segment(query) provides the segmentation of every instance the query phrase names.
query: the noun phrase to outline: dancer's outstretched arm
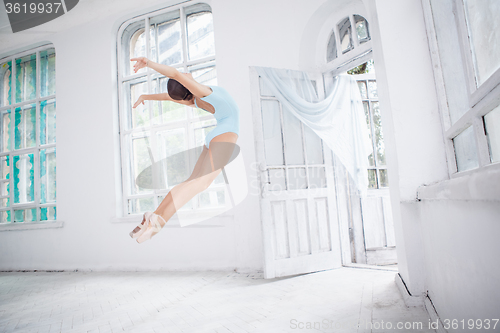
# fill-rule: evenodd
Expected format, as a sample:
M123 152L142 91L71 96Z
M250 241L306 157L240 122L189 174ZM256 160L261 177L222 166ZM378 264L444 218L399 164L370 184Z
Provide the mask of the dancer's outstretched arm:
M159 64L152 61L144 57L139 57L137 58L132 58L131 61L137 61L134 65L134 73L145 67L149 67L157 72L177 81L185 87L194 95L198 97L204 97L210 95L212 91L210 87L199 83L189 74L180 73L176 68L166 65Z
M172 99L168 93L161 93L157 94L144 94L140 96L133 106L133 108L136 108L141 102L144 106L144 101L151 100L161 100L172 101L181 104L190 106L195 104L194 103L191 99L190 101L186 100L176 100Z

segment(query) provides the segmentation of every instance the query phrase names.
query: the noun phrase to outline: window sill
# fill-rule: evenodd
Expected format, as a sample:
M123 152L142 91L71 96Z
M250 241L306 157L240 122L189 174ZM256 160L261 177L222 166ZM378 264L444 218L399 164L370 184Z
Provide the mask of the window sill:
M487 201L500 201L500 168L500 163L495 163L481 168L467 171L460 175L460 177L456 176L448 180L441 181L434 184L420 186L417 191L417 198L420 200L464 200Z
M217 210L210 210L209 213L212 216L203 221L183 227L183 228L192 227L196 228L215 227L222 227L226 226L226 222L230 222L233 220L234 216L233 212L226 209L221 209ZM188 224L192 221L195 221L207 215L207 211L193 212L182 211L176 213L168 222L165 227L181 228L179 217L181 217L183 222ZM126 223L139 224L143 215L137 214L121 217L116 217L111 219L111 223Z
M53 221L51 222L16 222L0 223L0 231L11 231L26 230L41 229L58 228L62 228L64 223L63 221Z

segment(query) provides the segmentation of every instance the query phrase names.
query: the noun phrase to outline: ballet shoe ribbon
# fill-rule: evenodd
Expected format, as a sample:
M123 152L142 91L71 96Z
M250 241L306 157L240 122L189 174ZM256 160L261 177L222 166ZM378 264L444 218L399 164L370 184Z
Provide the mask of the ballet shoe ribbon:
M166 224L165 220L160 216L156 214L152 213L149 218L148 223L149 221L149 225L153 230L155 232L159 232L163 227L160 222L159 219L162 219L165 223Z

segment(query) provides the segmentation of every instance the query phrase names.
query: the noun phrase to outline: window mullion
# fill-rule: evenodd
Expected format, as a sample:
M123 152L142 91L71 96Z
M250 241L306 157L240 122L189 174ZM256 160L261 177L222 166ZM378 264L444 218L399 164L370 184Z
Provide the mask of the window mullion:
M181 7L180 10L181 30L181 36L183 53L183 57L184 71L187 72L188 53L187 42L187 27L186 20L185 11L184 7Z
M34 187L35 185L34 194L35 210L36 214L35 221L38 222L40 221L40 216L38 206L40 203L40 161L39 157L40 155L39 126L40 112L41 84L40 51L36 51L36 96L37 98L36 107L35 132L35 145L36 149L34 155ZM48 184L48 182L45 183Z
M11 108L10 123L10 137L9 162L10 166L9 175L9 181L10 209L10 222L14 222L14 213L13 209L14 197L14 176L13 178L14 171L14 167L13 154L15 137L14 133L15 127L14 128L15 119L15 108L13 107ZM17 84L16 80L17 72L16 60L14 56L12 59L12 74L11 87L12 85L11 94L11 104L15 104L15 93L17 88Z

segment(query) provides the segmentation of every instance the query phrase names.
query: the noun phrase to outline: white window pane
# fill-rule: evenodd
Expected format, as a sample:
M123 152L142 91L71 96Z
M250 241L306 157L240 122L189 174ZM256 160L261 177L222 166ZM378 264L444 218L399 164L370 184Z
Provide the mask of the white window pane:
M345 53L352 49L353 47L351 31L351 24L349 18L350 17L346 17L338 26L338 29L340 38L341 48L342 53Z
M27 104L29 105L24 105L15 109L15 125L14 129L15 145L14 149L19 149L33 147L36 145L36 139L35 135L36 127L36 104Z
M288 171L288 189L291 190L306 189L307 187L307 182L306 169L304 168L289 168Z
M455 15L452 15L453 9L453 0L430 0L432 8L433 21L435 28L439 54L446 94L446 100L449 111L451 123L455 123L468 109L469 104L467 87L463 67L463 63L457 28L456 27Z
M139 21L132 23L126 28L122 36L122 45L124 52L123 63L124 75L129 75L134 74L133 66L135 62L130 61L131 58L138 57L147 57L146 48L145 23L144 19ZM140 70L139 69L138 73L145 73L146 69L144 68Z
M271 100L262 100L261 106L262 108L262 119L264 139L264 144L266 160L266 165L284 165L283 152L282 130L280 117L279 102Z
M356 23L356 29L358 40L360 44L366 42L371 39L370 38L368 24L364 17L363 17L359 15L354 15L355 25Z
M360 91L361 97L362 99L366 99L368 98L367 91L366 81L358 81L357 83Z
M49 202L56 202L56 152L55 148L49 148L40 150L40 203L43 204Z
M16 59L16 103L31 100L36 98L36 54L32 54L30 55Z
M386 165L385 148L382 125L381 121L381 115L380 111L379 102L372 102L373 123L374 127L375 134L376 160L377 166Z
M212 12L202 12L200 13L192 14L187 17L188 50L189 56L189 60L195 60L215 54L215 49Z
M199 194L200 206L200 208L211 208L220 207L224 206L226 202L225 197L225 192L224 188L220 188L218 189L208 189L204 191Z
M132 175L131 184L131 193L134 194L144 193L149 191L149 189L142 188L136 181L143 170L151 166L152 162L151 157L149 151L150 145L149 132L144 132L142 133L135 133L130 136L131 144L131 158L132 170L131 177Z
M8 61L0 65L0 106L6 106L11 104L11 100L12 78L12 61Z
M216 120L215 119L211 119L209 120L201 121L194 124L195 130L194 129L195 139L195 147L201 146L205 145L205 140L206 136L209 132L215 128L216 124Z
M336 33L332 32L329 39L327 47L327 62L329 62L337 58L337 48L335 34Z
M268 169L268 179L269 185L268 183L267 189L270 191L285 191L286 189L286 182L285 169Z
M10 110L7 110L1 113L1 115L2 126L1 127L2 131L1 136L1 152L5 152L10 151L11 141L10 128L10 124L11 114Z
M470 40L476 77L476 82L478 86L487 80L494 72L500 68L500 19L500 1L496 0L464 0L466 17Z
M491 162L500 162L500 106L499 106L484 116L484 122L486 130L489 148Z
M459 171L463 171L471 169L478 167L478 160L474 135L474 132L472 126L469 127L453 139L458 172Z
M54 206L50 207L44 207L40 208L40 221L47 221L56 220L56 207Z
M285 108L283 112L284 131L285 141L285 156L287 165L301 165L305 164L304 156L303 139L300 120L293 115Z
M367 133L368 131L370 141L373 142L372 140L371 119L369 107L369 102L365 101L364 100L363 104L365 116L367 127ZM375 166L373 150L373 144L372 144L369 149L368 161L370 166Z
M55 143L56 139L56 107L55 98L50 100L45 100L40 103L40 117L39 122L40 126L39 137L41 145Z
M369 82L368 80L369 94L370 99L378 99L378 96L377 85L376 81L370 80Z
M43 97L55 94L55 87L56 89L55 80L55 48L50 49L41 51L40 54L40 71L41 79L40 77L41 96Z
M128 114L127 125L126 123L127 128L134 128L144 126L148 126L150 117L148 108L149 104L147 101L144 105L141 102L136 108L132 108L135 103L142 94L148 94L147 82L143 80L139 81L135 81L131 83L129 82L125 83L125 87L128 91L128 97L126 101L126 106L129 110Z
M183 58L182 55L182 48L181 29L180 20L178 19L172 21L166 22L158 25L158 37L159 63L167 65L172 65L181 63Z
M29 209L17 210L14 211L14 222L32 222L36 221L36 210L34 207L33 209Z
M34 154L25 154L13 156L13 164L14 198L14 203L25 203L34 202L34 184Z
M142 214L148 211L153 212L156 208L154 204L154 199L151 197L147 198L132 199L128 200L128 214ZM139 223L142 221L138 221Z

